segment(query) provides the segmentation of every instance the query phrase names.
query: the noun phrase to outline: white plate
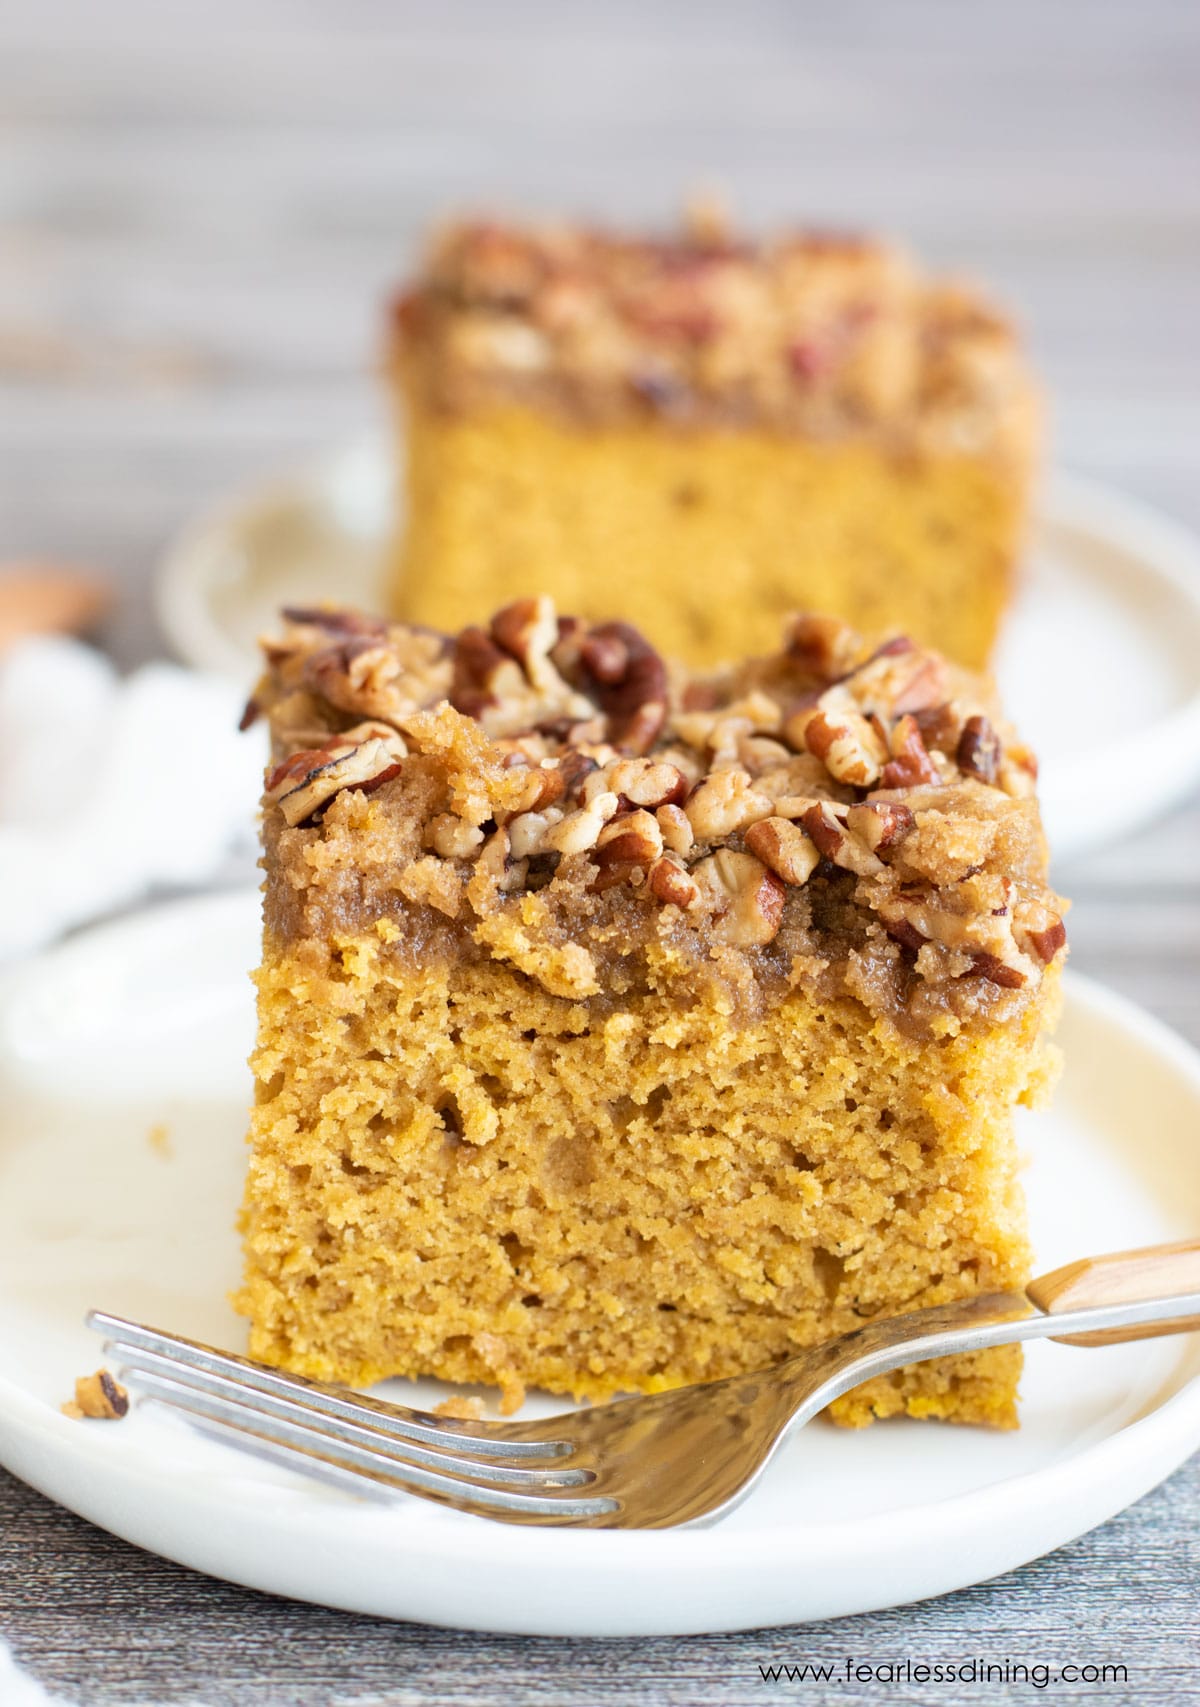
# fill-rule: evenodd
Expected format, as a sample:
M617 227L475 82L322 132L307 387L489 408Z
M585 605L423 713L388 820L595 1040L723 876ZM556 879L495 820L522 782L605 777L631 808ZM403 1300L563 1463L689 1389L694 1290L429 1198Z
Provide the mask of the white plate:
M1200 1443L1200 1335L1090 1351L1039 1343L1029 1348L1020 1431L1007 1435L898 1421L851 1434L817 1421L789 1444L746 1504L713 1528L672 1534L511 1529L409 1499L385 1509L312 1484L204 1440L150 1409L116 1425L70 1422L57 1411L76 1375L98 1366L99 1344L80 1324L92 1304L236 1349L245 1338L225 1299L239 1272L232 1218L239 1194L252 1013L246 969L257 957L257 900L238 894L177 905L95 930L8 979L0 1006L0 1462L55 1499L118 1535L197 1569L263 1590L381 1616L516 1633L614 1635L716 1631L826 1618L937 1595L1007 1571L1087 1531L1154 1487ZM1200 1111L1200 1060L1153 1020L1081 979L1072 979L1061 1036L1070 1062L1053 1113L1024 1118L1034 1235L1043 1268L1093 1252L1194 1235L1200 1226L1200 1179L1192 1155ZM397 1381L392 1396L427 1404L444 1390ZM169 1155L149 1135L160 1121L169 1129Z
M1005 705L1042 760L1041 802L1050 842L1060 860L1113 840L1183 798L1200 778L1200 541L1170 521L1104 488L1057 476L1043 495L1024 583L1002 639L997 669ZM382 607L382 555L394 523L388 458L379 442L367 441L334 454L201 519L170 549L157 584L160 621L185 660L251 680L257 672L256 636L274 627L280 605L328 598L368 608Z

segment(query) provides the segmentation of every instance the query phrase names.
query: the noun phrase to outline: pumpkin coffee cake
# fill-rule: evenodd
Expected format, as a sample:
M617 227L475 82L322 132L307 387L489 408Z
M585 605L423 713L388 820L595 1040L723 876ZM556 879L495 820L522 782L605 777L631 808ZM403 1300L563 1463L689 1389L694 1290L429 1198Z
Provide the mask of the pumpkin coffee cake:
M1064 929L1046 875L1031 756L1000 719L983 684L900 637L873 647L835 619L793 618L779 650L707 677L672 671L633 626L557 617L547 598L526 598L456 636L328 609L289 611L251 708L269 715L276 753L265 794L265 923L241 1309L252 1319L251 1355L312 1376L363 1384L396 1374L604 1397L748 1371L873 1317L1024 1282L1029 1261L1011 1115L1046 1083ZM884 1376L837 1402L841 1422L897 1413L1012 1425L1020 1350L1007 1347Z
M670 653L707 665L775 646L784 614L803 606L837 613L867 630L903 629L972 667L985 664L1011 591L1039 434L1038 396L1010 326L977 292L922 275L899 250L871 239L808 232L757 244L737 241L710 219L665 242L576 228L464 224L446 231L392 317L389 364L404 416L405 522L394 565L394 601L400 615L446 627L520 593L551 593L562 607L596 620L618 608Z

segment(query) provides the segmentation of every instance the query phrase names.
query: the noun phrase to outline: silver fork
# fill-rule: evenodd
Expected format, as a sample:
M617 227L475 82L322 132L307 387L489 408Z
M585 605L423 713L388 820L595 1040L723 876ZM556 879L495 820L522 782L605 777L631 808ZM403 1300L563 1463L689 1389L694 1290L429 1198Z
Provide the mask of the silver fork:
M529 1422L495 1423L451 1420L294 1376L95 1310L86 1322L104 1335L121 1379L147 1399L179 1411L197 1430L287 1467L373 1498L415 1494L466 1512L510 1523L605 1528L660 1528L714 1520L746 1497L785 1438L838 1397L869 1378L933 1358L1045 1337L1080 1345L1105 1344L1200 1328L1200 1240L1078 1261L1032 1282L1025 1292L993 1293L874 1322L763 1371Z

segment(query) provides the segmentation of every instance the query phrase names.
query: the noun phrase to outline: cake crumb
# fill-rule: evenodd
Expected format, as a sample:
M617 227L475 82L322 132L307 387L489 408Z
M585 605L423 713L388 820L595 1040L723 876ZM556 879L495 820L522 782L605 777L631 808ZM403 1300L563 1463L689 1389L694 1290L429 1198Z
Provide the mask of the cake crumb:
M500 1389L499 1414L503 1417L512 1416L520 1410L526 1400L526 1386L514 1373L506 1372L500 1379Z
M173 1154L170 1131L169 1127L166 1122L156 1122L150 1128L147 1134L147 1141L151 1150L164 1159L170 1159Z
M65 1402L61 1407L62 1414L74 1419L121 1420L129 1411L128 1391L106 1370L98 1370L93 1374L76 1378L74 1400Z
M433 1414L450 1419L479 1421L484 1419L485 1414L482 1400L473 1396L453 1396L435 1406Z

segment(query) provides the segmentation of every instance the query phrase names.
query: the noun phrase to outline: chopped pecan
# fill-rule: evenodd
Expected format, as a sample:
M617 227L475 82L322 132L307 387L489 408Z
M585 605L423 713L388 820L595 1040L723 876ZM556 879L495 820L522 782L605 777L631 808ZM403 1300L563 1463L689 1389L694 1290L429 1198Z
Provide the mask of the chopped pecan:
M803 886L822 857L810 836L786 818L773 816L755 823L745 832L745 843L748 850L759 858L787 885Z
M536 856L545 851L547 831L562 819L562 813L551 807L548 811L530 810L514 817L508 822L511 856L515 859L522 859Z
M786 737L798 748L803 748L821 760L834 779L856 787L869 787L877 781L888 756L886 745L870 720L848 704L827 696L815 707L792 715L785 726Z
M476 717L487 707L496 703L505 693L519 691L521 671L515 660L498 646L489 634L479 627L469 625L456 636L453 661L454 671L450 694L451 704L464 715Z
M536 598L524 598L506 606L493 617L490 627L493 640L521 664L530 683L539 689L552 689L559 681L558 673L550 659L551 650L558 642L558 620L551 600L544 595Z
M530 766L522 777L520 794L509 808L510 816L531 812L540 812L561 800L567 791L566 779L560 766L548 764Z
M266 792L269 798L276 799L289 826L296 827L313 817L334 795L347 788L370 792L401 773L405 746L401 737L394 733L386 740L373 735L360 744L349 746L343 744L294 754L274 771L268 779Z
M957 744L955 759L960 770L989 785L994 785L997 781L1002 753L1002 746L998 736L989 719L984 714L975 714L967 718Z
M592 627L578 645L579 687L598 704L608 719L610 740L620 749L642 755L654 744L666 721L668 693L667 671L662 659L630 623L612 622Z
M1044 964L1049 964L1066 944L1066 931L1063 919L1039 902L1021 902L1014 908L1014 933L1022 947Z
M686 910L695 904L700 894L699 885L679 862L668 855L663 855L652 864L648 873L648 887L657 900L664 904L672 904Z
M831 802L818 801L811 806L801 815L800 822L820 854L842 868L863 876L876 875L884 869L881 861L867 846L848 830L846 823Z
M814 613L800 613L792 619L785 636L785 651L805 672L827 682L832 682L850 670L862 648L860 638L849 625L837 618Z
M663 851L662 833L654 817L642 808L613 818L605 825L598 835L594 853L595 863L604 866L627 863L647 867L660 857Z
M862 666L846 677L841 685L864 710L872 710L889 719L908 713L926 711L946 700L946 671L942 660L934 655L920 651L905 637L899 637L876 651Z
M915 822L913 812L900 802L868 801L849 806L846 816L848 829L873 853L879 854L893 847L911 831Z
M524 886L528 868L526 860L513 857L508 829L502 826L496 829L484 842L476 860L476 869L482 872L501 892L511 892Z
M938 771L925 746L916 718L910 713L899 718L891 733L890 746L892 756L884 766L879 780L884 788L904 788L937 783L940 779Z
M1021 968L1006 962L996 955L986 950L972 951L973 971L980 977L999 986L1009 988L1021 988L1027 983L1027 975Z
M340 639L355 637L383 638L387 632L386 620L352 609L289 606L282 609L282 617L289 623L304 627L313 627L330 636Z
M444 859L472 858L481 846L484 838L482 830L461 817L450 814L437 814L430 820L426 830L426 844Z
M715 771L699 783L689 799L684 810L696 838L702 842L723 839L772 814L771 798L753 789L749 773L739 768L732 767Z
M691 851L694 843L694 835L690 821L684 811L678 805L668 804L657 809L656 816L666 847L678 855L685 856Z
M687 798L689 787L688 780L677 766L642 758L620 760L607 769L607 786L636 806L654 808L664 805L679 805Z
M691 874L715 916L713 934L718 940L742 947L766 945L777 935L782 920L786 891L779 879L755 856L722 848L696 865Z
M575 811L570 813L546 832L544 840L546 849L566 855L587 852L594 848L604 825L617 813L618 796L610 791L599 794Z

